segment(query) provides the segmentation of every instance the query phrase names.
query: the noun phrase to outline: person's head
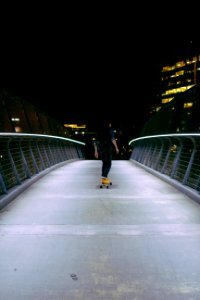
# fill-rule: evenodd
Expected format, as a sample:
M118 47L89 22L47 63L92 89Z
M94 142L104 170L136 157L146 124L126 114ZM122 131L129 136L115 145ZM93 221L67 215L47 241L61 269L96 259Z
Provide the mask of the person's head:
M102 125L103 123L106 127L107 125L109 128L112 123L112 118L109 116L106 116L102 117Z
M109 114L109 117L106 112L105 114L98 115L98 116L95 121L96 121L94 125L94 127L98 130L104 129L107 128L111 128L113 126L112 119Z
M111 126L111 121L106 119L103 119L103 121L102 119L100 123L99 121L98 128L105 129L112 127Z

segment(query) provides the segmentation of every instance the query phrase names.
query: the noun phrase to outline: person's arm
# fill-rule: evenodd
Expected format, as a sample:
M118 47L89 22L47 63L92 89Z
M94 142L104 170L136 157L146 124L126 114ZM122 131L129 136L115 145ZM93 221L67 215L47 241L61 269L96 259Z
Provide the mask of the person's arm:
M110 134L111 132L111 139L113 144L115 148L116 153L118 154L119 153L119 149L114 135L114 132L111 128Z
M98 144L94 143L94 155L97 160L99 156L98 151L97 145Z
M115 148L116 153L117 153L118 155L119 151L116 140L115 140L113 137L112 142Z

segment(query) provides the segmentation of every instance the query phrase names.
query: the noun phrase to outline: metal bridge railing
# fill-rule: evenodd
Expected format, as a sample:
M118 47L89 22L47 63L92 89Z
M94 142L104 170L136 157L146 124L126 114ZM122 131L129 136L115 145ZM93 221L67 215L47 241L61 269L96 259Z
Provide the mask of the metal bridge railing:
M129 143L133 148L132 153L130 159L131 159L149 168L167 176L172 179L177 181L183 185L191 188L199 193L200 189L200 134L167 134L163 135L148 136L142 137L130 141Z
M82 159L85 157L84 148L85 143L61 137L52 136L36 134L8 133L0 133L0 199L7 194L14 188L20 185L27 180L47 169L62 162L73 159Z

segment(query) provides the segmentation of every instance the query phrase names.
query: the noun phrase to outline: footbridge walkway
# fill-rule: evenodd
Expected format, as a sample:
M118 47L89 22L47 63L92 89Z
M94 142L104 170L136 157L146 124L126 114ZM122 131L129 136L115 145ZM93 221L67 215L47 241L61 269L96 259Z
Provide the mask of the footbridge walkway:
M77 146L73 148L73 141L67 141L67 146L70 150L71 156L62 161L65 154L63 143L59 161L33 176L31 174L36 166L30 164L28 152L32 154L39 167L42 152L47 164L49 155L58 157L58 145L40 137L39 145L34 139L22 136L20 143L12 138L8 141L2 140L6 146L1 161L2 191L0 217L0 280L1 284L0 300L42 300L46 299L89 300L158 300L163 299L178 300L199 299L200 295L199 279L200 275L200 205L198 191L182 184L169 176L153 170L141 160L144 155L139 157L135 147L129 160L113 160L110 175L112 183L109 189L101 189L99 183L101 160L85 160ZM30 178L19 185L20 189L11 188L9 192L5 171L11 161L16 173L12 177L13 182L16 174L21 174L18 179L29 170ZM19 157L23 157L22 162L27 167L21 170ZM147 162L151 161L149 152L155 153L155 148L153 152L149 150ZM53 146L54 152L50 151L51 146Z

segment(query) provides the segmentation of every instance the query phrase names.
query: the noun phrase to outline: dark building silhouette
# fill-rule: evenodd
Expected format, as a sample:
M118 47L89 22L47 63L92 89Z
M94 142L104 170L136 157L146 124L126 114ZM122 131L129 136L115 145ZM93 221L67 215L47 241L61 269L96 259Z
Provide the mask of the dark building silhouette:
M62 124L23 99L19 97L14 95L10 92L2 89L0 91L0 131L3 132L26 133L44 134L51 135L61 136L65 137L69 137L69 130Z
M175 97L169 102L163 105L160 110L151 117L145 124L141 132L140 131L140 136L152 135L174 133L198 133L200 130L200 120L199 116L200 110L200 82L189 89L185 92L180 94Z

